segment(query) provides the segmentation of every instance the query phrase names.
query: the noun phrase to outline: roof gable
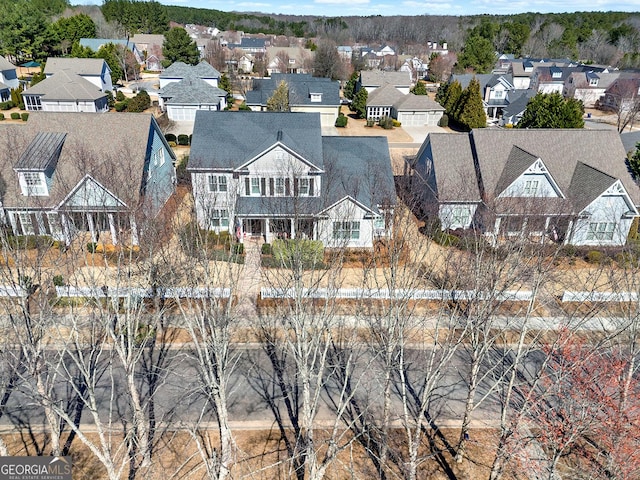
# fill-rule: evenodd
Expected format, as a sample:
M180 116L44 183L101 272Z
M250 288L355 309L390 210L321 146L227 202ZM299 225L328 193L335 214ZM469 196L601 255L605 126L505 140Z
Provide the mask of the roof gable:
M73 209L77 208L83 210L94 207L101 208L105 208L113 207L117 208L126 207L126 204L118 198L115 195L89 175L86 175L72 190L61 203L59 207Z

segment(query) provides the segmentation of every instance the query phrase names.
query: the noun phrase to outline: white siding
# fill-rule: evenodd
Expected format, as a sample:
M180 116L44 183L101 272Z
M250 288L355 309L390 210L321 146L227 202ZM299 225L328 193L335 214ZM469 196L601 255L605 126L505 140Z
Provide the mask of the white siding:
M501 197L545 197L550 198L559 196L545 174L523 174L517 179L498 196Z
M439 207L439 218L441 223L441 227L443 230L450 229L468 229L471 225L473 219L477 208L477 204L441 204Z
M374 220L364 218L367 212L349 199L345 199L326 212L329 217L318 221L318 239L322 241L325 246L331 248L370 248L373 246L374 230ZM336 223L343 223L346 222L358 222L358 238L334 238L334 227Z
M590 215L586 218L581 218L577 219L574 226L572 238L568 242L575 245L624 245L633 219L631 218L624 218L624 214L629 211L629 207L622 196L605 196L603 195L590 204L582 213L588 212ZM592 233L595 229L596 234Z

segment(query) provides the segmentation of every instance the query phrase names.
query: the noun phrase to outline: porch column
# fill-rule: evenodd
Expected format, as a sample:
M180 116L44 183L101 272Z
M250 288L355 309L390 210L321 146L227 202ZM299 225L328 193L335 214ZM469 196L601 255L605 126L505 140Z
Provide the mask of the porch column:
M496 237L498 236L501 222L501 217L497 217L495 222L494 229L494 234Z
M572 239L573 234L574 222L573 220L569 220L568 226L567 229L563 243L564 245L569 244Z
M117 233L114 217L112 213L108 213L108 218L110 230L112 238L112 244L116 246L118 242Z
M264 220L265 224L265 242L267 243L271 243L270 221L270 219L269 218L265 218Z
M139 245L139 240L138 236L137 227L134 215L130 215L130 219L131 239L132 245L136 246Z
M90 228L91 238L93 243L97 243L98 239L96 234L95 225L93 219L93 217L91 213L88 212L85 214L88 222L89 230Z
M8 215L10 223L12 228L13 234L17 236L20 235L20 234L17 227L16 218L17 213L13 212L9 212Z
M60 221L62 229L62 231L66 246L69 246L71 242L71 236L67 217L64 213L60 213Z
M290 220L291 227L290 238L292 239L296 238L296 234L295 219L293 218L291 219Z

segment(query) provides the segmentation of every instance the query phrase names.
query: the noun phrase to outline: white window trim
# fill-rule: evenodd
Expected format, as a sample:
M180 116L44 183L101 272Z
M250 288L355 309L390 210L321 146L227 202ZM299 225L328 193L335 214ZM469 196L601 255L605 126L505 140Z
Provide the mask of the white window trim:
M207 177L207 188L209 193L228 192L228 184L226 176L222 175L209 174Z

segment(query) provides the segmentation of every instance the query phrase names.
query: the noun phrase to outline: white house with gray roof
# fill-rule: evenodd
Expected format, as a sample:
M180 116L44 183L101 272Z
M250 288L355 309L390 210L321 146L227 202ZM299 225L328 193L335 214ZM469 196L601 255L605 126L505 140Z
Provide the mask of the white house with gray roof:
M131 113L126 115L106 114L33 112L25 125L0 125L0 179L3 187L0 191L2 221L16 235L45 235L69 244L77 234L85 233L94 242L137 244L139 231L144 228L145 222L157 215L175 190L175 156L152 115Z
M61 71L66 71L78 75L92 83L103 92L112 91L113 89L111 74L111 70L104 59L90 58L67 58L49 57L46 62L44 72L46 77L48 78Z
M224 110L227 104L226 100L227 92L218 87L221 73L204 60L196 65L188 65L183 62L175 62L161 73L159 77L160 82L159 105L162 110L167 112L169 120L181 122L193 122L195 118L195 112L199 110Z
M360 90L360 88L365 88L369 95L376 89L388 84L392 85L402 93L404 94L408 94L412 85L411 73L406 71L393 71L371 70L362 70L358 81L356 84L356 90Z
M18 79L16 66L11 63L4 57L0 55L0 85L4 85L8 89L18 88L19 84L19 79Z
M241 241L247 236L262 237L267 243L276 238L307 238L320 240L328 247L371 248L376 238L389 235L391 227L390 220L396 197L393 176L386 137L322 137L319 113L261 112L211 112L199 111L196 115L188 168L191 175L197 218L201 227L217 231L229 231Z
M22 92L23 102L27 111L67 112L84 112L103 113L109 111L107 95L99 89L94 84L80 76L66 70L60 70L54 75L44 79L32 87Z
M461 229L476 228L492 240L517 235L527 235L540 241L544 239L575 245L621 246L625 244L633 219L639 215L637 207L640 203L640 189L633 181L625 165L626 152L617 132L612 130L554 129L508 129L504 130L480 129L464 134L429 134L415 159L411 190L422 200L422 214L439 220L443 229Z

